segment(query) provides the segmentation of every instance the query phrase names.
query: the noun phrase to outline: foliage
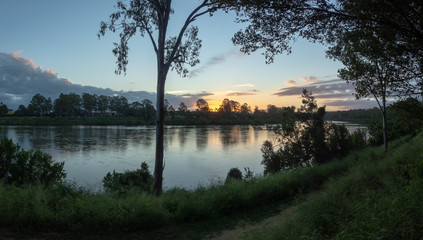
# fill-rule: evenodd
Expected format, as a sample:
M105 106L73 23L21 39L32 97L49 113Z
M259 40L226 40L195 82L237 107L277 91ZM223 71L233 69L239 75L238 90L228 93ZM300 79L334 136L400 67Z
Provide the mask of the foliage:
M350 150L362 148L367 144L365 133L360 131L350 134L344 125L329 124L324 121L325 107L318 107L312 92L303 89L303 96L302 105L296 115L292 115L292 111L288 111L288 117L281 119L282 123L273 129L277 135L279 146L276 150L274 144L269 141L265 141L261 148L263 158L262 163L264 166L264 174L274 173L293 169L303 166L307 166L315 164L322 164L334 158L341 158L347 155Z
M235 0L231 2L238 13L238 22L250 22L245 30L238 31L233 38L234 43L242 46L241 51L248 53L261 49L265 49L266 62L271 63L276 55L285 51L290 52L290 46L299 36L312 41L316 41L326 44L328 48L327 55L342 62L346 67L339 70L339 76L355 87L355 95L357 99L371 96L375 98L382 114L383 141L387 152L388 148L388 127L386 107L386 102L389 97L420 95L423 89L423 73L422 68L423 54L423 23L422 16L423 6L422 1L409 0L405 1L386 1L382 0L370 1L364 0L352 1L348 0L332 1L327 0L317 1L263 1Z
M415 98L407 98L407 99L396 102L392 104L387 108L393 113L394 119L393 117L390 124L392 130L391 132L395 131L397 133L392 133L394 139L408 134L416 135L417 132L421 130L421 126L423 126L423 102Z
M49 154L44 153L39 150L32 150L26 151L22 149L18 144L14 144L13 141L3 137L0 142L0 182L7 184L12 184L18 186L33 185L40 184L47 185L61 182L66 176L66 174L63 169L64 162L54 162Z
M117 68L115 72L117 74L125 73L128 62L128 55L129 51L128 42L133 36L139 35L142 37L147 36L151 43L156 55L157 65L157 94L156 141L156 145L154 175L154 192L158 195L162 192L164 147L164 129L166 108L164 103L165 87L166 78L169 70L174 70L184 78L188 75L188 66L192 67L199 63L199 50L201 47L201 41L198 37L198 28L194 26L190 26L197 18L206 14L212 15L217 6L214 0L203 0L187 17L183 25L176 36L168 36L168 26L171 14L174 13L171 0L158 1L138 0L132 0L128 4L118 0L116 7L116 12L110 15L110 22L101 22L98 37L104 36L107 30L114 32L119 29L120 43L114 43L115 47L112 51L117 58Z
M210 111L209 106L207 101L201 98L197 100L196 105L199 111L203 113L204 114Z
M18 188L0 184L0 225L21 231L25 229L57 231L98 232L108 233L126 231L137 231L191 222L196 223L200 221L213 219L218 221L222 218L237 213L247 212L254 208L259 208L265 205L287 200L301 193L308 192L318 188L330 177L343 173L356 163L354 158L350 157L342 161L333 162L315 167L303 168L286 173L281 173L263 177L257 177L252 181L235 181L225 184L211 184L207 186L199 186L196 190L173 189L167 190L160 197L153 196L138 188L128 189L127 194L101 193L92 193L66 185L58 185L46 187L34 186L23 188Z
M368 52L370 46L384 50L379 52L379 57L389 59L394 67L401 72L408 72L408 78L398 80L393 88L396 92L407 93L419 93L422 89L421 79L423 75L421 66L423 46L422 35L422 13L423 5L421 1L412 0L400 1L390 1L378 0L374 1L360 0L346 0L332 1L328 0L316 1L311 0L301 1L266 1L244 0L227 0L238 13L238 21L242 23L249 23L246 28L236 33L233 38L234 43L241 46L241 52L250 53L261 49L265 50L266 63L273 62L275 55L285 52L290 52L292 45L299 36L314 42L320 42L329 47L329 54L335 52L352 38L362 39L366 46L362 49L356 48L360 54ZM370 55L375 51L369 51Z
M328 146L329 150L333 156L340 158L345 157L348 153L350 149L351 148L349 139L351 135L345 125L330 124L329 129Z
M4 103L0 102L0 117L2 117L7 116L8 110L8 109L7 105L3 104Z
M286 220L276 224L272 227L250 234L249 239L298 239L299 235L306 239L421 239L423 235L421 227L423 223L423 210L421 206L421 199L423 195L423 155L421 151L421 146L423 139L423 135L421 134L412 139L408 136L391 143L392 153L388 155L383 153L383 148L369 148L356 154L356 161L349 171L339 177L327 182L320 191L310 195L306 201L300 204L287 216Z
M29 105L28 106L28 111L30 111L31 115L38 116L40 116L49 115L53 108L52 101L49 97L48 99L41 95L42 94L36 93L32 98Z
M149 171L147 163L143 162L141 165L141 168L134 171L126 171L123 173L116 173L114 170L113 173L108 172L106 176L103 179L103 185L106 191L115 192L126 192L134 188L138 189L143 191L150 192L153 181L153 177Z
M55 113L57 116L61 116L72 117L79 116L81 111L81 98L78 94L74 93L65 94L61 93L58 98L54 101L54 109Z
M275 151L272 143L266 140L261 149L263 156L262 164L265 164L265 174L295 168L301 166L307 166L315 163L320 164L329 160L329 150L326 143L327 127L324 121L325 108L318 108L312 92L303 89L303 104L299 110L297 116L293 115L289 115L292 119L283 119L283 123L273 129L278 137L278 141L281 146ZM295 120L298 119L298 124Z
M92 95L88 93L83 93L82 96L82 106L86 112L88 114L92 114L94 110L97 110L98 101L98 97L96 94Z
M243 179L243 176L241 171L237 168L231 168L228 172L225 182L227 183L232 181L241 180Z

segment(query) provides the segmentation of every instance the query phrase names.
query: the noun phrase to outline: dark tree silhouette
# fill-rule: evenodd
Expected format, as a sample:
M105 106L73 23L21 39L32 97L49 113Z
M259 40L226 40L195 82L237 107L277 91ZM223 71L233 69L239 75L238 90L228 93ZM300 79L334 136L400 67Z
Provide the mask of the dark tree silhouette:
M165 114L164 99L165 85L167 74L170 69L175 70L183 77L187 76L188 72L186 65L193 66L199 63L198 57L201 44L201 40L197 38L198 32L198 28L193 26L189 27L198 17L212 12L217 9L215 1L209 0L204 0L189 14L184 23L177 36L168 38L167 33L170 16L173 13L171 0L131 0L128 5L119 0L116 7L118 9L115 13L111 14L109 23L101 22L100 30L98 36L104 36L107 29L113 32L120 30L120 43L116 43L113 52L117 58L117 66L116 73L125 72L128 61L128 40L139 33L142 37L146 36L150 39L157 57L157 94L156 141L155 166L154 173L154 191L157 196L162 192L163 171L164 167L163 162L163 139Z
M266 62L271 63L275 55L279 54L285 51L289 53L291 49L291 45L299 36L315 42L321 42L328 46L327 56L341 61L346 67L339 71L339 76L355 86L357 99L362 97L373 96L377 100L382 116L385 148L387 152L386 100L388 96L408 96L423 93L423 2L415 0L393 1L377 0L373 1L363 0L318 0L292 1L276 0L266 1L244 0L227 0L237 6L239 21L250 23L245 30L238 32L233 38L234 43L242 46L241 51L248 53L261 49L265 49Z

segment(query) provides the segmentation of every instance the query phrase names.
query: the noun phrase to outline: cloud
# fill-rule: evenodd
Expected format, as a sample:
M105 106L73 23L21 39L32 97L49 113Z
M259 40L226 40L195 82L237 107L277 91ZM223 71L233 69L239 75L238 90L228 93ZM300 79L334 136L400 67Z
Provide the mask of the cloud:
M255 94L259 91L255 89L253 89L251 90L242 92L236 91L238 92L232 92L232 91L226 94L226 96L250 96L257 95Z
M293 86L280 89L272 95L281 96L300 96L304 88L305 88L313 92L313 95L317 97L320 96L325 96L331 94L336 94L338 97L343 96L347 97L351 97L354 89L353 87L349 85L344 81L339 79L330 80L324 81L317 83L308 84L299 86Z
M363 108L374 107L376 103L373 99L369 101L362 100L356 101L354 94L355 91L353 86L347 84L344 80L338 79L333 79L321 81L314 77L314 82L309 80L309 83L300 86L296 85L292 85L289 87L281 88L276 92L271 95L283 97L300 97L304 88L312 92L316 99L320 103L331 107L344 109Z
M300 80L305 82L308 83L316 82L317 81L317 77L313 76L308 76L310 77L306 77L300 78Z
M35 62L34 64L33 60L29 59L21 58L19 56L23 51L24 50L20 50L15 52L14 53L10 54L11 57L20 62L31 67L33 69L35 69Z
M190 72L189 77L192 78L196 77L201 73L210 67L216 65L220 64L224 62L230 57L236 55L237 55L238 52L232 51L230 51L223 54L218 55L211 58L206 62L199 67L195 69Z
M155 103L156 99L156 94L152 92L142 91L116 91L109 88L100 88L92 86L85 86L78 84L73 84L69 78L60 78L54 70L48 69L44 71L41 66L35 67L33 60L19 57L19 54L23 51L19 51L11 54L0 53L0 102L2 102L12 109L17 109L18 105L22 104L27 106L34 95L38 93L53 100L57 98L62 93L66 94L72 92L81 95L85 93L110 96L116 96L114 95L125 96L130 102L137 101L141 101L144 99L149 99ZM192 107L199 98L213 95L213 93L202 91L204 92L176 94L169 93L165 96L173 106L179 106L179 102L185 102L188 107Z
M291 80L287 80L286 82L285 80L285 84L292 86L297 86L297 83L295 81Z
M250 87L251 88L256 86L254 84L246 83L244 84L239 84L234 86L237 87Z

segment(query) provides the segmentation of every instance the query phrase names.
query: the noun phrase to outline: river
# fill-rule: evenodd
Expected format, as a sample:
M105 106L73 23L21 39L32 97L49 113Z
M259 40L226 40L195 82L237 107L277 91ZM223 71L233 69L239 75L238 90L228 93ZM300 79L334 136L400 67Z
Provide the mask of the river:
M145 161L153 173L154 163L155 139L155 127L143 126L132 127L118 126L0 126L0 136L11 138L25 149L38 149L51 155L55 161L64 161L68 180L74 182L78 185L97 191L102 189L102 179L109 172L113 171L122 172L126 170L134 170L140 167L141 162ZM275 134L262 126L233 125L234 126L167 126L165 132L165 150L164 189L175 187L182 187L191 190L199 185L225 179L227 173L230 168L237 167L242 171L246 167L257 174L261 174L263 170L260 147L265 140L275 141ZM358 125L346 124L349 130L353 130L364 127Z

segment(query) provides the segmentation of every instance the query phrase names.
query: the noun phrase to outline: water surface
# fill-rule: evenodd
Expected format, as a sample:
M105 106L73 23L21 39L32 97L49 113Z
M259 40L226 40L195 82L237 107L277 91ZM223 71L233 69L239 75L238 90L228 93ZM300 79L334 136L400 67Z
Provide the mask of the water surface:
M95 190L102 189L102 180L106 173L115 170L119 172L140 168L141 162L146 161L153 173L155 145L155 127L143 126L132 127L118 126L0 126L0 136L5 136L20 144L25 149L39 149L52 155L53 159L57 161L64 161L68 179L82 186ZM181 187L192 189L201 184L206 184L221 179L225 179L227 173L230 168L237 167L243 171L244 167L248 167L257 174L261 174L263 170L260 147L265 140L275 141L275 134L262 126L256 127L244 125L236 125L234 126L167 126L165 132L165 155L164 188ZM351 130L362 127L358 125L346 125Z

